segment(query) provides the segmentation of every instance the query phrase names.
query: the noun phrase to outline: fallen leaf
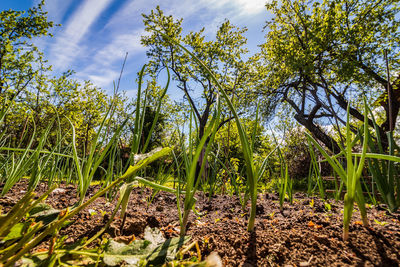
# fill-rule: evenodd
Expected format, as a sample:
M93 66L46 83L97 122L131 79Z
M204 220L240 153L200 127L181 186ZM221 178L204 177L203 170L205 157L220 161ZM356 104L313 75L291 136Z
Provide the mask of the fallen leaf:
M309 221L308 226L308 227L318 229L322 228L322 225L320 225L316 224L311 221Z

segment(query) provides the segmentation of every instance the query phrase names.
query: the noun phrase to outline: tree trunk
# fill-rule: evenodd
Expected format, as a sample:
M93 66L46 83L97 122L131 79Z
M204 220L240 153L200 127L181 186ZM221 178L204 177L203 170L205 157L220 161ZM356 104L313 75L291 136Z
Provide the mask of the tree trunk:
M206 143L204 145L199 158L196 164L196 170L194 182L194 186L196 184L200 173L201 167L203 163L204 158L205 154L205 148L207 145L207 140ZM203 138L206 125L204 124L207 122L204 122L200 121L199 128L199 133L198 137L199 141ZM207 178L207 163L206 161L203 173L204 182Z
M340 148L337 142L331 137L324 132L322 130L318 125L314 124L311 120L307 119L303 116L300 114L296 114L295 117L296 121L297 121L302 125L308 129L316 139L322 142L328 149L334 153L338 153L340 150Z

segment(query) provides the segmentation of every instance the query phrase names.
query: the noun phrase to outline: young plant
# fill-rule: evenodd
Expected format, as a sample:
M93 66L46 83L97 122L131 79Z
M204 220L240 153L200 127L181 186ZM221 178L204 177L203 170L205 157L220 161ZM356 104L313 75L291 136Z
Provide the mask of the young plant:
M293 180L289 178L288 169L288 165L281 151L277 140L275 135L273 133L273 138L277 148L279 160L280 160L280 176L277 180L277 186L279 199L280 209L281 213L283 210L283 204L286 196L288 196L288 199L290 203L292 203L293 197L292 190Z
M128 118L116 129L113 135L106 146L99 152L97 148L101 147L107 137L106 137L104 132L102 136L102 141L98 141L102 133L101 132L104 126L109 113L113 106L110 106L108 111L104 117L102 122L95 137L92 142L91 150L88 156L81 159L78 155L76 147L76 141L75 128L72 122L67 118L71 126L72 130L72 145L73 157L75 165L76 170L76 174L79 180L78 184L79 204L83 204L86 193L95 174L101 163L113 146L116 146L119 135L128 120Z
M288 196L290 202L292 202L292 181L289 177L288 170L288 166L278 146L278 153L280 161L280 176L277 182L278 194L279 197L280 211L283 212L283 206L286 195Z
M325 200L325 190L321 174L316 155L315 154L314 149L310 141L308 141L309 153L310 153L311 161L309 178L308 185L308 194L310 194L312 190L311 189L311 182L313 177L315 177L317 188L318 186L320 197Z
M263 164L258 168L255 167L253 159L253 150L249 140L252 140L247 135L243 126L241 122L238 114L233 104L228 95L219 82L215 75L210 70L195 54L190 51L176 40L170 38L159 31L156 32L161 35L166 39L178 46L191 56L191 57L203 70L207 72L214 84L217 88L221 96L225 101L227 105L229 110L231 111L237 126L241 145L242 147L246 168L247 184L249 189L251 201L250 216L249 215L248 228L247 226L248 231L253 231L255 222L256 211L257 197L257 183L261 173L263 173L267 165L268 164ZM267 160L265 158L264 162Z
M56 153L56 150L63 140L63 138L59 137L55 145L50 152L44 149L44 147L50 134L50 131L54 124L54 121L50 122L47 127L38 140L35 139L37 138L36 131L36 125L34 120L32 117L33 129L33 133L26 148L14 148L6 146L1 146L0 151L8 151L8 156L3 159L3 163L0 168L0 172L4 172L4 185L1 194L3 195L7 193L15 183L17 183L24 175L29 176L28 190L33 192L43 175L51 166L50 162L54 161L56 157L67 157L69 156L61 153ZM31 149L36 140L38 143L34 149ZM53 173L47 173L48 176L54 176L54 170Z
M279 203L280 207L280 211L283 212L283 206L286 194L287 191L289 187L288 182L288 165L281 161L281 174L277 184L278 186Z
M160 114L162 101L165 96L169 86L170 80L170 74L168 68L167 71L168 77L166 85L157 101L158 101L155 116L152 123L148 136L143 136L143 129L145 117L147 102L148 90L145 91L145 95L143 103L141 103L142 88L142 84L145 68L146 70L146 65L144 65L141 70L139 74L138 92L137 95L136 108L134 126L132 139L131 144L131 152L129 160L130 164L134 163L136 159L135 158L140 152L144 153L148 146ZM123 219L121 226L121 230L123 229L126 217L126 211L130 194L133 188L133 183L129 183L124 186L124 190L120 191L121 207L121 213L120 215ZM142 147L140 147L141 141L147 138Z
M397 172L396 166L395 166L393 161L387 161L374 158L368 160L368 168L370 172L384 203L386 204L391 212L395 212L400 206L400 177ZM368 142L369 150L374 153L378 153L383 154L382 142L378 127L374 117L370 109L369 109L372 119L376 136L376 140L377 146L375 145L371 136L371 132L368 132ZM389 142L389 155L394 156L395 149L397 146L394 140L393 136L393 132L387 132L387 138Z
M170 153L171 149L169 148L165 148L148 154L148 158L143 159L133 166L130 166L125 173L105 188L100 190L90 198L74 208L70 209L68 208L60 212L57 218L42 229L43 224L38 223L26 229L27 232L20 238L14 239L12 243L0 243L8 245L0 250L0 266L13 266L21 257L27 253L38 244L46 237L53 234L65 224L68 220L87 207L98 198L116 186L130 178L135 176L136 173L154 161ZM4 241L12 230L14 226L18 224L28 212L49 194L52 191L50 190L37 200L33 201L34 193L28 192L9 213L0 217L0 241ZM97 233L95 237L99 236ZM94 237L90 240L93 241Z
M196 192L204 170L207 157L210 152L214 138L219 127L219 121L221 114L221 104L218 97L217 100L217 106L211 121L207 127L205 131L203 136L195 148L194 156L191 155L191 144L189 141L189 155L185 152L185 148L183 147L184 158L186 170L186 183L184 205L182 214L179 202L179 196L177 202L178 209L181 228L180 231L180 237L184 236L186 232L186 228L190 212L193 208L196 200L194 196ZM202 155L202 159L203 158L199 172L196 171L197 163ZM179 192L179 186L178 188L178 194Z
M354 205L354 201L356 201L360 211L364 226L368 226L368 221L365 206L365 202L360 182L360 178L363 170L367 151L368 137L368 113L366 101L364 98L364 123L363 127L364 133L364 138L362 148L362 152L359 159L353 154L352 150L355 142L352 142L350 126L350 115L348 110L347 112L346 135L346 148L342 148L341 154L345 154L346 158L346 171L344 168L339 162L336 157L329 156L329 155L310 134L306 133L307 137L326 159L340 177L346 186L347 190L344 200L343 227L343 239L347 240L349 236L349 227Z
M89 154L80 159L77 152L75 138L75 129L73 123L68 119L72 128L72 146L73 156L76 168L76 172L79 180L79 184L78 191L80 199L80 203L83 203L86 192L96 172L108 154L112 158L115 153L120 134L130 118L128 117L115 129L111 137L108 136L112 120L111 120L116 110L115 106L116 106L118 97L117 92L118 88L116 88L114 96L93 139L90 148L91 148ZM134 155L139 152L140 142L142 139L143 126L144 122L147 97L148 94L146 90L143 108L141 108L141 88L144 72L146 65L144 65L139 74L139 80L138 89L134 130L131 145L131 153L128 164L125 169L134 164ZM111 164L111 169L108 170L108 183L112 180L113 168L114 164ZM160 109L160 105L159 103L155 121L157 120ZM168 83L160 100L165 96L168 85ZM130 194L130 190L126 190L126 194ZM151 131L150 133L146 140L150 139ZM145 142L145 148L148 144L148 141ZM154 123L153 121L152 130L154 129Z

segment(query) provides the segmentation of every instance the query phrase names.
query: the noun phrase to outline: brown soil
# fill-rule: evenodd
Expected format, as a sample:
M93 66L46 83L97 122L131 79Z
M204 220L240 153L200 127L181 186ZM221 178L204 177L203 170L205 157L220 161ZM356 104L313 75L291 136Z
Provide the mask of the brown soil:
M390 214L380 206L367 209L370 228L362 226L358 211L354 212L350 232L349 242L342 242L342 204L330 200L331 210L327 211L322 201L317 198L311 198L301 193L296 193L293 205L285 204L283 214L279 210L278 197L274 194L267 193L259 195L255 230L252 234L246 231L248 215L242 211L238 197L223 195L213 196L210 200L205 194L199 194L196 209L203 214L200 218L191 213L187 234L199 242L203 257L215 251L221 256L223 263L227 266L400 266L400 213ZM108 231L111 236L127 240L141 237L146 226L161 228L167 238L178 235L179 225L176 203L176 198L173 194L158 192L151 203L148 202L152 190L138 186L133 190L129 204L126 221L123 232L119 231L121 220L118 216ZM65 242L70 243L86 236L90 237L104 225L115 206L116 201L108 202L103 196L84 211L72 219L73 223L59 233L68 236ZM74 186L61 185L45 202L58 209L73 205L77 200ZM4 197L0 198L0 204L5 212L22 197L26 189L26 183L19 183ZM44 192L47 186L41 183L36 190L40 193ZM93 195L99 187L91 187L87 195ZM46 247L46 243L40 244L41 248Z

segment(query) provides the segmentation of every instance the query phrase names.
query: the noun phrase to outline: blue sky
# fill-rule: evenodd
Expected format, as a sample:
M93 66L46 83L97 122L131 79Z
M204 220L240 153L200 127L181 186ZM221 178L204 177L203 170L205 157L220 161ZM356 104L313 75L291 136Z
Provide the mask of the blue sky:
M56 73L60 73L69 69L76 71L75 78L82 80L90 80L95 84L109 92L113 91L113 82L118 79L122 63L126 52L129 54L121 83L121 89L127 91L129 95L134 95L136 88L135 80L136 74L146 62L146 49L140 45L140 36L145 33L141 13L149 14L158 4L166 15L173 15L176 19L183 18L183 32L197 31L205 27L207 36L211 38L219 26L225 19L229 19L234 25L247 28L248 47L253 54L257 51L257 45L262 43L264 38L263 27L268 16L265 6L265 0L162 0L46 0L46 8L50 19L63 25L52 30L54 37L40 40L38 44ZM36 4L39 0L0 0L0 10L8 9L25 10ZM172 98L180 98L177 94Z

